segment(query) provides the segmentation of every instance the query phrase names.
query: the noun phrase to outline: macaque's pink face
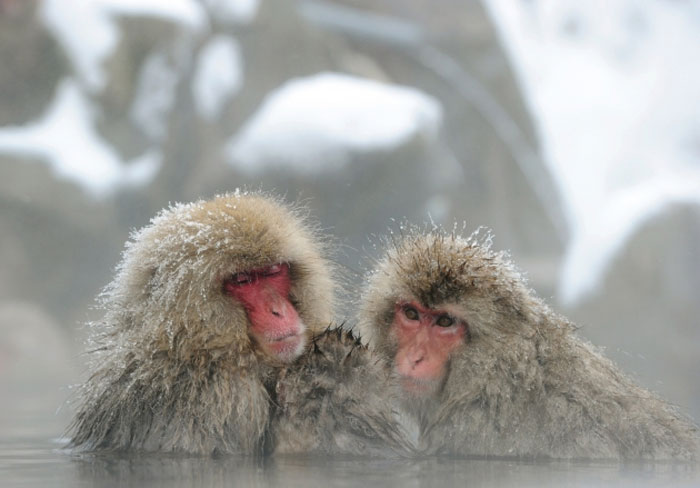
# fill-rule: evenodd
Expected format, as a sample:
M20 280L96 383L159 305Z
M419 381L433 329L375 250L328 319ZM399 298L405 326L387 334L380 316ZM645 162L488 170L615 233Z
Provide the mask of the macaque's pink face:
M447 369L447 362L452 351L463 343L467 328L464 322L442 310L424 307L413 301L400 303L396 305L392 329L398 343L398 349L395 357L394 368L401 375L403 390L414 395L426 395L434 392L441 383Z
M301 354L306 343L305 332L306 328L289 298L291 283L288 264L284 263L238 273L224 283L224 287L228 294L244 306L249 320L249 333L266 354L283 362L291 362Z

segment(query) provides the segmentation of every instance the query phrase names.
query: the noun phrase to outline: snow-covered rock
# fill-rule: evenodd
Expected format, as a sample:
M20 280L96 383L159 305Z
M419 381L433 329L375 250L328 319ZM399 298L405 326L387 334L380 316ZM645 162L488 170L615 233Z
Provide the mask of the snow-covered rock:
M211 39L199 54L192 84L192 90L196 108L201 117L209 121L214 121L220 114L226 103L237 94L243 83L243 64L240 46L236 39L229 36L220 35Z
M49 165L57 177L75 182L96 197L102 197L123 186L141 186L150 183L157 173L161 163L161 154L156 151L149 151L128 162L123 162L116 151L100 137L95 128L94 111L76 84L70 80L64 80L58 87L53 101L42 118L25 126L13 127L0 127L0 154L41 159Z
M560 188L571 235L560 278L560 298L569 303L580 301L600 283L611 262L637 228L669 204L680 202L697 202L700 194L700 172L696 171L698 160L697 142L700 138L700 65L689 60L700 59L700 34L696 7L689 3L639 2L632 0L597 0L589 2L550 0L514 3L507 0L483 2L493 18L522 85L542 141L543 156Z
M65 51L79 77L86 86L95 91L100 91L107 82L102 64L117 46L121 37L121 32L115 22L115 17L124 16L161 18L196 31L207 25L207 19L201 6L196 0L82 0L70 2L68 6L64 0L43 0L41 11L41 17L45 25L54 35Z
M442 119L442 108L437 100L413 88L387 84L337 73L322 73L310 77L291 80L270 94L259 109L227 146L228 160L236 169L251 175L259 174L269 168L277 167L307 175L337 170L347 163L351 154L373 151L386 151L396 148L417 137L431 140L435 138Z
M152 140L157 141L161 140L167 135L168 119L175 100L175 95L178 79L178 72L164 53L156 52L147 57L141 68L137 85L137 90L130 111L130 119Z

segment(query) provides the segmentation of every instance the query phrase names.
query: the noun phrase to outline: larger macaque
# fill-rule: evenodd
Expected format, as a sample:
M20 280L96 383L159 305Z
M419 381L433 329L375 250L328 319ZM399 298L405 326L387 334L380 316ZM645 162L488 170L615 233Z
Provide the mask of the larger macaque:
M377 359L345 333L330 331L335 285L325 243L299 212L267 196L255 194L234 194L166 209L131 237L114 279L102 295L103 319L93 325L91 375L78 392L79 408L71 428L71 447L86 451L114 451L129 450L199 454L228 453L264 454L271 452L337 452L363 454L379 449L401 450L406 445L392 406L391 381Z
M391 246L364 289L360 305L359 333L387 361L393 373L398 374L406 419L418 432L422 452L485 456L628 459L695 459L698 451L697 428L673 407L634 383L591 345L575 335L575 327L534 295L521 276L504 254L491 251L487 243L438 232L427 235L415 230Z
M128 449L205 454L217 452L261 453L265 450L273 408L269 392L274 391L277 371L300 356L308 347L311 336L326 329L331 320L334 290L330 263L324 256L323 245L301 214L266 196L251 194L234 194L174 207L160 213L128 243L115 278L102 294L103 319L93 324L92 375L79 391L79 409L72 426L72 446L85 450L123 450Z

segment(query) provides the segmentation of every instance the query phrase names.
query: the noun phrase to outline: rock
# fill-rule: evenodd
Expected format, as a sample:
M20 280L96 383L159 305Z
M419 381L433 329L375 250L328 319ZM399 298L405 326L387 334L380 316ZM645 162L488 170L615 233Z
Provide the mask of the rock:
M615 360L626 372L636 376L643 385L659 393L692 414L695 419L700 419L700 383L696 375L700 368L700 357L697 352L700 341L700 302L697 297L700 286L700 208L695 205L676 204L655 216L637 231L606 273L604 282L595 293L570 311L570 315L582 328L580 333L596 344L606 347L606 354Z

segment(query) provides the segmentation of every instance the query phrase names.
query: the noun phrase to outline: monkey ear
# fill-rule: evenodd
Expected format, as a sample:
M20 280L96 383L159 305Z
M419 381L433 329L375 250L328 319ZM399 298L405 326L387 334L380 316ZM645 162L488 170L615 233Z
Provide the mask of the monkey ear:
M126 267L120 271L121 276L119 280L115 280L118 286L111 285L106 288L102 295L116 297L120 296L130 303L142 303L151 299L156 289L161 281L158 276L158 270L156 266L146 266L138 268L132 267Z

